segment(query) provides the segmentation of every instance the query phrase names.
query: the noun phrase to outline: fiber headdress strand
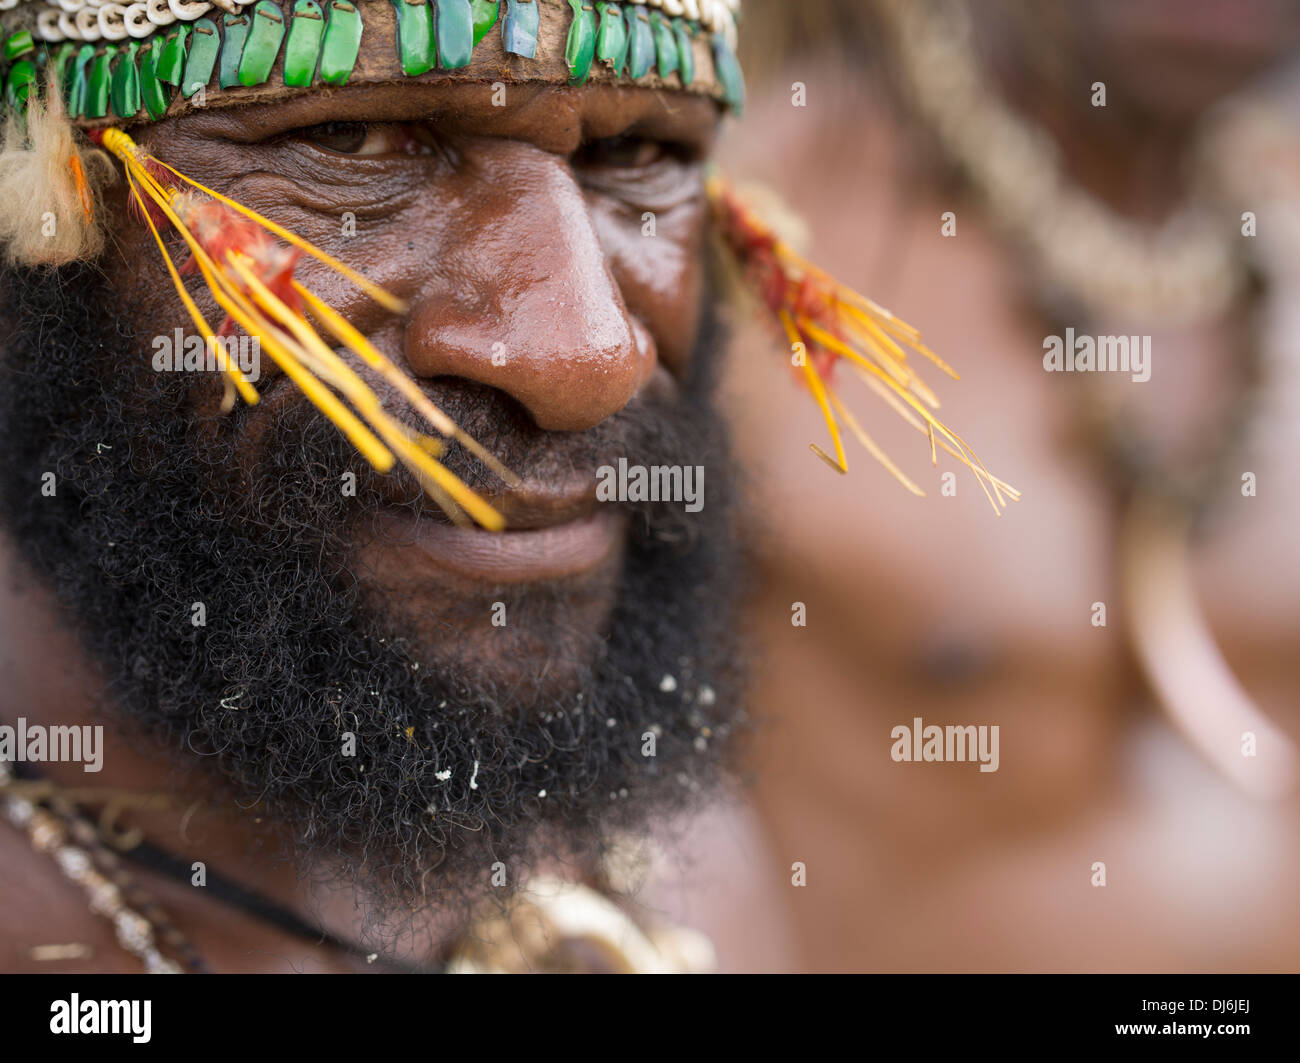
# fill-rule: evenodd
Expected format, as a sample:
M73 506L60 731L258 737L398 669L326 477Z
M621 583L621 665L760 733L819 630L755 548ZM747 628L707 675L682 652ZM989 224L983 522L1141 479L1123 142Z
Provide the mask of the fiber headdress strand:
M227 356L229 340L242 328L380 472L403 464L455 522L501 530L502 516L438 461L450 439L465 445L509 486L518 480L430 401L421 388L294 275L303 254L321 260L391 312L404 312L402 302L283 227L179 172L137 146L128 129L193 110L279 100L350 84L389 84L407 81L537 82L564 85L605 82L706 95L738 115L744 106L744 84L735 53L740 0L654 0L641 4L560 0L229 0L145 0L125 5L97 0L0 0L4 126L0 163L0 197L20 207L0 217L0 250L11 264L54 266L99 255L105 226L97 191L115 169L104 152L120 162L133 206L149 228L187 311L226 377L226 409L239 399L256 404L259 394ZM844 406L830 381L835 362L844 361L930 439L932 460L940 447L974 470L996 510L1017 493L987 472L963 441L933 417L938 402L909 364L906 348L933 359L914 330L797 257L716 177L708 185L718 232L795 354L794 363L827 422L836 457L813 445L812 450L840 472L847 471L840 422L909 489L922 494L879 450ZM427 424L431 434L413 431L384 407L366 380L380 375ZM225 318L211 328L182 277L197 272ZM174 227L189 249L186 263L173 262L162 234ZM340 348L360 360L359 370L337 353Z

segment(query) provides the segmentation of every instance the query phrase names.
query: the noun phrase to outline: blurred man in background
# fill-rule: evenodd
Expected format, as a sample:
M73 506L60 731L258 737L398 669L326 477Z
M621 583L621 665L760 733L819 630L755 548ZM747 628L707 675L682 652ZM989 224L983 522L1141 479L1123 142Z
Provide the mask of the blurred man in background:
M746 14L781 58L751 82L750 122L730 143L730 163L768 184L807 224L825 266L911 323L964 377L942 388L943 415L1024 498L996 520L973 480L926 468L928 446L871 395L854 393L858 414L877 441L928 493L913 499L861 451L841 479L807 453L826 433L814 404L794 402L780 358L739 357L772 338L742 331L730 381L739 446L759 490L765 583L749 614L765 644L755 712L768 721L757 758L757 807L796 936L800 967L811 970L1294 970L1300 962L1300 820L1294 798L1300 583L1295 544L1300 485L1289 460L1300 440L1300 211L1300 94L1285 68L1300 52L1300 8L1283 0L1038 4L1013 0L768 3ZM999 767L892 759L894 727L997 725ZM1130 372L1050 371L1044 353L1065 336L1129 336L1150 346L1149 380Z

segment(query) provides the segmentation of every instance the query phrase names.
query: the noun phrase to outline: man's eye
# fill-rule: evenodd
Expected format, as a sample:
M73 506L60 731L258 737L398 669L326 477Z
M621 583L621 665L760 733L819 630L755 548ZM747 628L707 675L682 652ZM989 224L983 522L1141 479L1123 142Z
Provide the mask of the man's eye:
M635 136L621 136L587 142L579 149L575 161L579 166L616 169L638 169L650 166L671 154L671 147L663 142Z
M356 156L407 155L433 154L434 148L428 132L413 126L343 122L334 122L300 131L297 136L317 147L340 154Z

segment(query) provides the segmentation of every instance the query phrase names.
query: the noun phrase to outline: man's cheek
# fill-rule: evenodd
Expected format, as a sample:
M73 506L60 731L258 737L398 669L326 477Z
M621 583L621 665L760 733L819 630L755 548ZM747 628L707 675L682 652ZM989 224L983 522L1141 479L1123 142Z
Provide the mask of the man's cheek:
M222 416L226 391L221 372L208 370L214 361L188 310L176 294L164 266L144 258L144 264L121 295L123 304L138 309L128 318L134 337L124 349L132 360L130 364L107 368L111 372L130 372L141 385L141 394L153 395L162 408L154 412L156 416L180 415L204 424ZM206 291L196 292L196 305L208 324L215 330L224 316ZM244 336L242 351L252 351L252 341Z
M692 204L661 212L643 211L639 227L601 213L595 215L598 234L629 312L645 324L656 341L661 362L678 378L684 377L700 323L703 292L703 211Z

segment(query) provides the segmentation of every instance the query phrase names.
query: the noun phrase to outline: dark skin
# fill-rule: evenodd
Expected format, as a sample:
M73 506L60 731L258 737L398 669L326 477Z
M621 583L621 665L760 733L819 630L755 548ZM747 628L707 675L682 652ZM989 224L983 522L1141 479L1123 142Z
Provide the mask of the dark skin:
M408 84L350 87L327 97L192 113L138 135L150 151L188 175L266 214L409 302L407 316L392 316L312 260L298 274L437 398L437 379L452 377L488 385L514 398L539 428L560 434L590 429L653 388L671 394L685 370L702 311L705 213L701 165L717 134L718 107L705 97L598 86L576 92L541 85L511 84L505 107L494 107L489 84ZM115 945L108 923L89 912L81 892L11 829L0 834L0 859L8 870L0 918L4 970L135 971L140 963ZM22 575L0 591L7 701L33 723L92 724L89 705L99 682L46 591ZM368 964L281 934L180 884L143 873L140 878L218 971L365 970ZM157 844L184 854L199 838L210 867L302 911L308 899L289 868L248 858L261 831L257 821L198 803L182 825L180 810L132 817ZM144 225L122 221L113 234L110 262L126 305L140 306L139 333L166 335L188 322ZM446 580L432 567L413 567L400 544L362 543L357 571L383 602L399 577L403 609L414 613L476 600L472 577ZM164 791L174 779L157 754L107 730L103 772L86 776L77 765L44 765L47 776L66 785ZM522 486L495 499L515 527L564 526L592 509L591 485L538 485L521 468ZM573 623L598 626L617 590L606 576L619 557L617 543L590 567ZM278 403L304 401L264 360L263 404L243 421L250 460L256 457L259 418ZM313 901L333 932L352 939L358 919L351 896ZM76 941L94 949L93 958L66 965L34 962L31 946ZM483 627L486 614L449 643L459 655L477 652L471 626ZM202 794L202 778L184 764L176 775L182 788ZM217 384L200 399L196 414L210 414L221 391ZM645 211L655 213L656 238L641 235ZM342 236L344 212L355 215L356 235ZM123 188L117 188L114 218L126 219ZM494 343L505 344L504 365L493 364ZM559 578L539 564L538 582ZM521 632L536 644L544 632Z

